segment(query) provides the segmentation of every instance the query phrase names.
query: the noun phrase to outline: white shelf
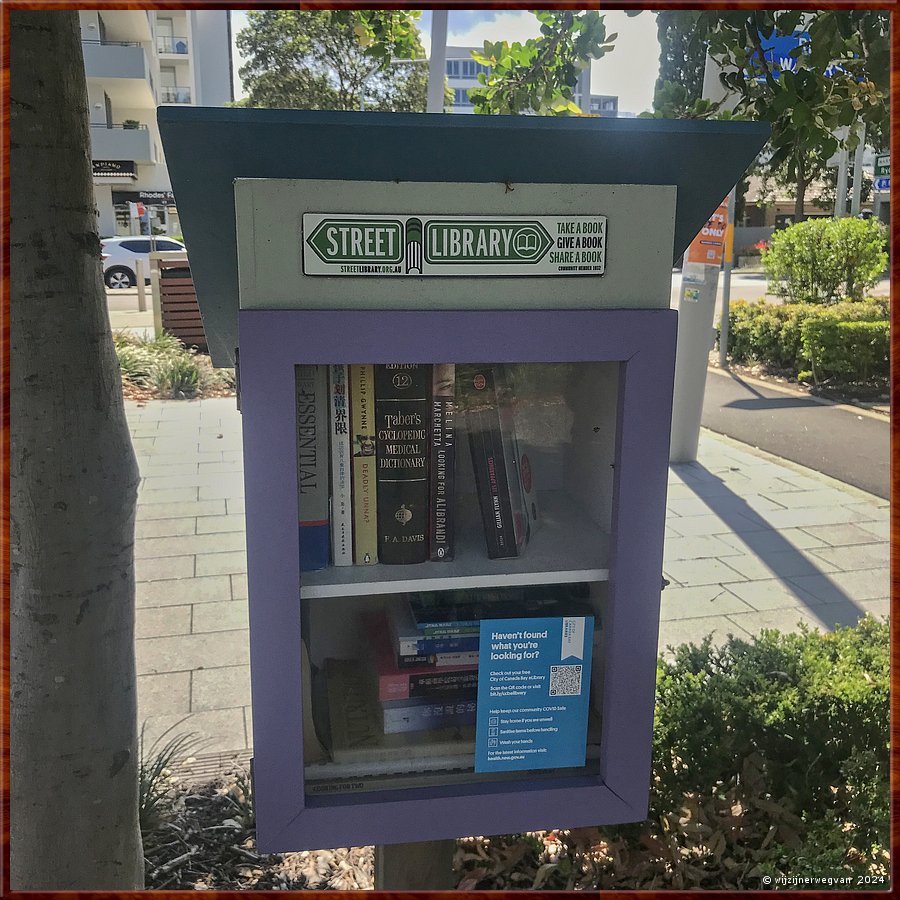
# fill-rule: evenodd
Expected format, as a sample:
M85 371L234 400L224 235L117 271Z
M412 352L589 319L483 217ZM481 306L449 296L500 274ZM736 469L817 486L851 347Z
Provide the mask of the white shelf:
M539 494L542 523L520 558L492 560L488 558L481 516L477 502L459 503L457 510L455 559L448 561L401 565L342 566L301 573L301 595L304 599L502 586L604 581L608 579L608 534L582 512L578 504L566 493L560 491Z

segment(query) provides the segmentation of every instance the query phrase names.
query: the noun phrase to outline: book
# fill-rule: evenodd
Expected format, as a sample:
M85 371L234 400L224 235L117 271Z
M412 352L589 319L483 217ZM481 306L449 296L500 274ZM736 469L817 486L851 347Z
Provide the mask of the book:
M436 768L456 768L470 765L474 757L474 727L445 727L425 732L384 734L383 708L378 701L370 673L362 662L354 660L326 659L324 665L327 689L331 757L335 763L365 765L383 762L375 770L384 773L410 771L431 767L425 760L432 760Z
M475 724L477 712L477 701L474 696L466 699L461 698L444 702L438 702L427 700L420 702L411 701L401 706L383 704L383 729L385 734L392 734L421 731L430 731L449 726L462 726Z
M449 560L453 558L454 548L455 442L455 363L433 365L431 412L431 438L429 480L429 558L433 561Z
M374 367L375 402L379 561L385 564L409 564L427 561L428 556L428 430L432 369L431 365L409 364L379 364Z
M390 638L387 621L383 614L374 614L367 618L367 630L370 635L377 676L379 700L407 699L427 696L443 700L451 696L472 692L473 687L477 686L477 665L451 666L439 670L429 666L402 668L398 666Z
M351 565L353 560L351 482L350 430L348 394L348 367L344 364L333 364L328 367L329 415L329 430L331 442L331 549L333 564L337 566Z
M461 404L464 408L477 493L483 522L488 556L493 559L518 557L525 549L529 533L516 457L514 424L505 394L501 368L497 366L459 366L457 386Z
M402 655L398 654L397 661L399 668L408 668L418 666L428 666L440 668L462 665L471 665L478 664L479 658L477 650L461 652L446 652L430 654Z
M353 560L355 564L374 564L378 562L375 417L374 404L374 374L372 365L349 365L351 412L351 441L352 464L351 474L352 496Z
M320 365L297 365L295 369L298 493L298 513L300 537L300 571L310 571L327 567L330 558L328 444L328 421L327 382L325 367Z
M479 637L478 633L444 637L430 637L422 634L417 627L410 608L409 596L396 596L387 603L386 608L391 638L398 655L411 657L420 656L427 657L434 654L477 651L479 646Z

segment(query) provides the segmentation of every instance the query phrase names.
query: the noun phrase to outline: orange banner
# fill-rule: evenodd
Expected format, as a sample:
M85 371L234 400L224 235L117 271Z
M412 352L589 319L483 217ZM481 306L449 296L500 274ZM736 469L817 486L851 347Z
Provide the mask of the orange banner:
M728 198L726 197L720 204L701 231L694 239L688 248L687 261L709 265L720 266L722 262L726 239L728 222Z

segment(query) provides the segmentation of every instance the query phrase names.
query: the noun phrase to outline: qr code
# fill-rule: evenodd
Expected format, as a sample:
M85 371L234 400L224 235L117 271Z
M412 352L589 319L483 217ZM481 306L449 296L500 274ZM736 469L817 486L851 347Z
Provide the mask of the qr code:
M580 695L582 682L582 665L560 665L550 667L550 696L575 696Z

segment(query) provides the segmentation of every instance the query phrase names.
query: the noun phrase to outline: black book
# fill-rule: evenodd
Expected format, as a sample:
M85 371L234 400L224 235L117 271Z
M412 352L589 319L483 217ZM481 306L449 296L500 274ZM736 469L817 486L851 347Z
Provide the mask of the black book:
M459 366L457 384L460 403L464 409L479 502L489 558L515 558L523 552L528 536L528 522L525 512L515 450L515 433L508 401L503 394L502 372L496 366Z
M428 475L430 400L432 383L432 366L417 364L380 364L375 366L375 403L379 561L385 564L400 564L424 562L428 559Z
M433 365L433 387L431 405L431 443L429 481L429 552L431 561L449 560L453 558L454 539L453 524L455 481L455 365L451 363Z

